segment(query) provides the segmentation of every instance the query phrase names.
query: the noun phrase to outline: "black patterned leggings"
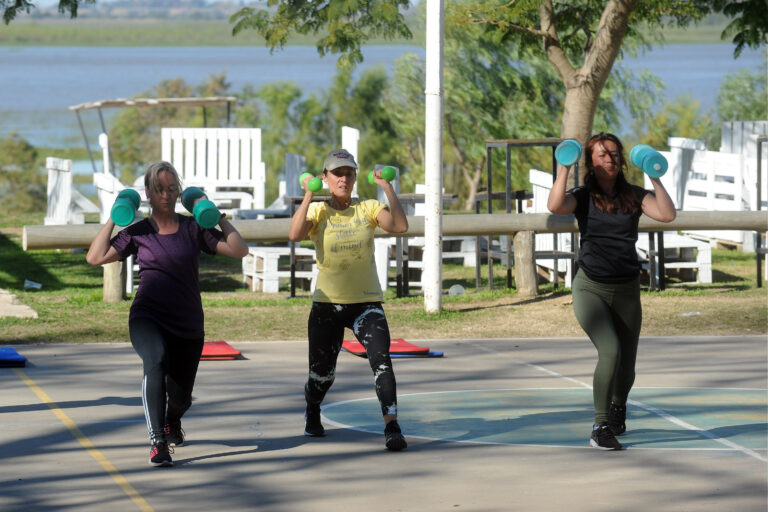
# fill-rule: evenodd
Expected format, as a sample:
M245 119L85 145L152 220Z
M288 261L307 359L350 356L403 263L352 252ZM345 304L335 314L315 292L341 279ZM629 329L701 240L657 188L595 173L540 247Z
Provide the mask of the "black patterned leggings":
M334 382L337 358L343 342L344 329L349 328L366 350L369 362L374 374L375 389L383 415L397 415L396 383L389 352L390 346L390 335L386 318L380 302L349 304L341 304L313 302L308 321L309 355L309 375L305 387L305 397L308 404L319 405Z

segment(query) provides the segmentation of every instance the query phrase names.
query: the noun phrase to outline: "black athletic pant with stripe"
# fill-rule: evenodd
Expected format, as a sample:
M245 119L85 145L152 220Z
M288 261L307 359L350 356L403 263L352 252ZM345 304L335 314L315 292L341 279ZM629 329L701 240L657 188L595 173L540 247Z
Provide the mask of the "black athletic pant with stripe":
M309 357L309 375L305 387L305 397L308 405L319 405L334 382L337 359L342 345L345 327L351 329L358 341L364 346L374 377L375 388L383 415L397 415L396 383L390 355L390 334L387 321L380 302L369 303L343 304L313 302L308 321Z
M183 338L174 335L161 327L151 319L139 318L129 321L129 329L132 346L143 361L142 401L151 442L164 441L164 424L178 422L191 405L193 387L203 347L204 340Z

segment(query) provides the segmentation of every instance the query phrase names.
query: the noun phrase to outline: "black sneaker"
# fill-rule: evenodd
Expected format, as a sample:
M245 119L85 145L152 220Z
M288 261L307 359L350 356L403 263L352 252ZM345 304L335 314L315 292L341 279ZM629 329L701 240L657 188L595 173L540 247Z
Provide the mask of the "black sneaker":
M305 416L306 421L304 435L311 437L323 437L325 434L325 430L320 421L321 413L319 405L307 405Z
M167 443L174 446L178 447L184 445L185 435L180 422L177 423L169 423L165 424L164 429L165 438Z
M621 450L622 446L615 437L614 434L608 425L594 425L590 440L590 446L605 450Z
M623 434L626 430L626 405L619 405L611 402L608 413L608 425L612 431L616 436Z
M393 420L386 424L384 432L385 436L385 446L390 451L401 451L407 447L407 443L396 420Z
M158 467L169 467L173 465L173 462L170 454L171 450L166 442L156 442L151 447L149 463L153 466Z

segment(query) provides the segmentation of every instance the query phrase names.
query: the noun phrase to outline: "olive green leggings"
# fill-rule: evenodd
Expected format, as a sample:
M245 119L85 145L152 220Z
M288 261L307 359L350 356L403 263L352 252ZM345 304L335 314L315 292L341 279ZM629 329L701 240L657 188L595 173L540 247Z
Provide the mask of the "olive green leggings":
M583 271L579 271L572 282L573 307L576 318L598 351L598 359L593 378L593 395L595 411L595 424L603 424L607 422L610 401L621 405L625 404L635 379L635 366L639 337L642 321L639 278L628 283L614 284L599 283L590 279Z

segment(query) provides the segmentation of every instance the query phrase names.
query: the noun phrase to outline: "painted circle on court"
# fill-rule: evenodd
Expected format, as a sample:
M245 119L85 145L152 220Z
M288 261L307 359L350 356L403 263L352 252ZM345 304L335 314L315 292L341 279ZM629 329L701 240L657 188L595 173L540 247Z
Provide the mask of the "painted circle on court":
M400 395L398 399L398 418L406 436L457 442L492 444L587 447L593 419L592 390L587 388L538 388L534 389L499 389L434 392ZM724 450L740 447L746 450L766 451L768 404L766 390L753 389L693 388L633 388L627 408L627 433L618 438L625 447L640 448L701 449ZM322 412L325 419L338 426L373 433L382 433L383 426L379 404L375 397L334 403L323 406Z

